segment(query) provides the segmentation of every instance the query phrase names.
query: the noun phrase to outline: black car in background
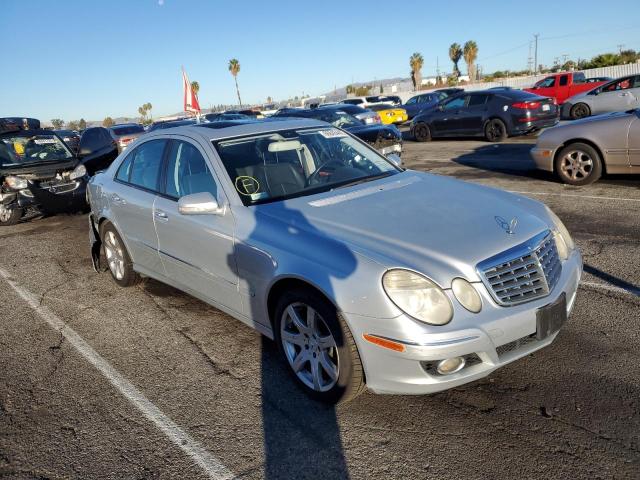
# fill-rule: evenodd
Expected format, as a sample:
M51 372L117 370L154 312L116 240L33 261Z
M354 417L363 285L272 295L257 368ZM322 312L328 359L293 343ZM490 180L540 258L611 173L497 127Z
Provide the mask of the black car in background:
M148 127L147 132L155 131L156 130L169 128L186 125L191 125L197 123L197 120L192 118L184 119L169 120L156 122L155 122Z
M107 169L120 152L115 135L113 135L110 129L103 127L91 127L84 130L80 138L77 155L86 168L88 174L92 176L98 171Z
M438 105L421 112L411 121L411 132L417 141L427 141L435 137L474 136L483 136L489 141L494 142L503 140L509 136L525 134L558 124L560 110L553 99L518 90L485 90L460 93L444 100Z
M209 122L219 121L238 120L244 120L248 119L253 118L243 114L235 113L228 113L210 113L203 115L204 119Z
M126 124L121 124L115 125L109 128L111 135L116 141L120 153L128 146L127 145L146 132L142 125L135 123L128 123Z
M57 134L50 130L26 128L26 123L0 119L0 225L12 225L21 220L25 210L34 208L47 213L71 212L86 209L86 183L88 178L86 168Z
M53 130L64 142L71 150L75 154L77 154L79 146L80 139L80 135L76 132L72 130Z
M393 125L375 124L367 124L352 115L345 112L342 105L331 105L313 109L285 109L276 113L273 117L294 117L311 118L324 121L349 132L367 143L384 155L389 155L393 154L400 155L402 151L402 136L400 131Z
M448 97L456 95L465 91L464 90L463 88L454 87L450 87L448 88L444 88L433 90L433 92L437 92L445 94Z

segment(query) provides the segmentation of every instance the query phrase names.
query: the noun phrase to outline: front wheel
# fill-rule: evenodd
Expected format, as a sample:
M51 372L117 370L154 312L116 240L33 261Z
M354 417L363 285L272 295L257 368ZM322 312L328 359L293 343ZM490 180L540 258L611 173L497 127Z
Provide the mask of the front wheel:
M111 223L105 223L101 229L101 235L104 252L110 272L115 282L122 287L128 287L138 284L141 280L140 276L133 270L131 259L120 236Z
M485 137L487 141L491 142L495 142L504 141L507 137L507 131L506 126L502 120L498 119L491 119L485 127Z
M295 290L285 293L279 301L275 313L275 335L280 351L286 360L297 383L312 397L323 402L331 404L346 402L352 400L365 390L364 374L358 351L352 335L344 320L332 304L319 294L311 290Z
M23 209L19 208L9 208L1 203L0 206L0 226L9 226L14 225L19 222L22 217L23 213Z
M575 120L583 118L588 116L591 114L590 109L588 105L584 103L579 103L572 106L570 110L570 118Z
M587 185L592 183L599 179L602 174L602 162L599 154L594 148L587 144L581 143L575 143L567 146L560 151L555 162L555 170L560 179L565 183L580 186Z

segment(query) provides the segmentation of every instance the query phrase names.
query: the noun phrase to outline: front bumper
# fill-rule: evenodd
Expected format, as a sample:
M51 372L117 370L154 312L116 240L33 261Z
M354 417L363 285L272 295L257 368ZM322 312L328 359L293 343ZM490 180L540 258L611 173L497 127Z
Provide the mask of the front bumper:
M552 148L545 148L537 146L531 149L530 154L535 164L538 169L550 172L554 172L554 161L556 149Z
M348 313L343 314L353 333L363 363L368 388L377 393L404 394L429 394L459 386L487 376L493 371L552 343L557 336L557 332L542 340L536 340L536 310L554 302L564 293L567 300L567 314L572 310L582 271L582 259L578 250L574 250L569 258L564 262L561 277L551 294L546 297L523 304L509 307L497 306L482 283L476 284L483 301L483 310L477 314L468 313L448 291L454 306L454 320L450 325L441 327L444 333L432 333L434 328L416 327L418 322L404 315L391 319L376 319ZM457 373L442 376L429 368L435 361L463 355L474 360ZM402 342L406 349L402 352L393 351L370 343L363 338L364 333ZM407 325L411 325L411 336L407 335ZM451 327L454 322L461 328Z
M53 185L47 188L43 188L30 184L29 191L33 197L30 198L23 193L20 197L21 202L37 205L42 211L49 213L71 213L82 209L86 207L86 198L87 178L83 177L74 181L70 181L63 185Z

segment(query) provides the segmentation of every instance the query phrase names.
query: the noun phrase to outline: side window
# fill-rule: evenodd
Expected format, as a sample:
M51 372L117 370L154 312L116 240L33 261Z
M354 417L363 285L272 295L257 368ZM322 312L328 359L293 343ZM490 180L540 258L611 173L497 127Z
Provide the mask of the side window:
M80 144L81 142L80 149L92 152L100 148L101 142L100 143L99 130L96 128L92 128L87 130L82 134Z
M166 144L166 140L151 140L137 147L130 156L132 156L129 179L129 183L147 189L157 191L160 175L164 149Z
M469 107L476 107L485 105L489 96L484 94L479 94L475 95L471 95L468 104Z
M129 182L132 161L134 154L130 153L125 159L120 166L118 170L116 175L116 179L123 182Z
M105 127L104 129L100 129L102 140L105 145L110 145L113 140L110 133L109 132Z
M183 141L173 141L171 147L167 167L165 191L166 194L176 199L186 195L204 192L209 192L215 198L217 198L217 188L212 175L209 170L203 157L199 150L191 144Z
M446 103L443 107L444 110L451 110L458 109L464 107L466 99L469 97L467 96L459 96L461 97L457 97Z
M406 103L404 104L408 105L411 105L417 103L417 101L418 97L413 97L409 99L408 99Z
M567 86L568 84L568 75L562 75L560 78L559 86Z
M549 88L554 87L555 83L555 77L548 77L538 83L538 88Z

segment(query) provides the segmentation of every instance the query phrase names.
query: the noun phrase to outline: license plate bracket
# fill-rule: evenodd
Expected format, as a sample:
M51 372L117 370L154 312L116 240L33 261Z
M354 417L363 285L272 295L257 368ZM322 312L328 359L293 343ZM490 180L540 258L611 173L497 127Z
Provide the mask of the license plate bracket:
M536 336L537 340L543 340L555 333L562 327L567 320L566 295L564 291L556 301L537 310L536 315Z

